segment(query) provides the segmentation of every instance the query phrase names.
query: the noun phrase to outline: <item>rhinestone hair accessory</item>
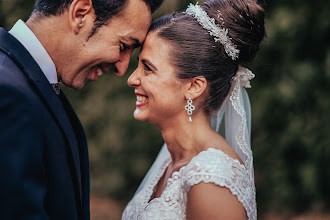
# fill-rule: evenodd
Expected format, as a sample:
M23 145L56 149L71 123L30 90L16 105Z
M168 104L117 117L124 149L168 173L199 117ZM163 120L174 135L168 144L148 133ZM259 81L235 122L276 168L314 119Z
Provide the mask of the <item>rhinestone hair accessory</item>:
M231 39L228 35L228 29L222 28L219 26L215 24L215 20L214 18L210 18L206 12L196 3L196 5L194 5L190 3L185 13L191 15L198 20L199 24L205 29L208 30L209 34L214 37L215 42L220 42L223 46L228 56L232 58L232 60L236 60L239 56L239 52L240 52L236 45L232 43Z

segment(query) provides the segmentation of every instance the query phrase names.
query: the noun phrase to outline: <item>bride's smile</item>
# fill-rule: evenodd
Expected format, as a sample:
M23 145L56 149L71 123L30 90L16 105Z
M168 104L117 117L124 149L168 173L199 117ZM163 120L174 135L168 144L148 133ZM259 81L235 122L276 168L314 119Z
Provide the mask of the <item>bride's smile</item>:
M184 80L180 80L176 75L176 71L171 62L168 43L163 41L151 32L147 37L143 45L143 48L139 57L139 63L137 68L128 79L128 85L135 88L136 100L136 109L133 116L138 120L145 121L155 124L163 123L163 120L169 121L179 116L186 117L185 111L183 107L186 101L184 97L183 90Z
M141 107L147 104L148 104L148 97L140 94L138 93L136 93L136 99L137 97L136 105L137 107Z

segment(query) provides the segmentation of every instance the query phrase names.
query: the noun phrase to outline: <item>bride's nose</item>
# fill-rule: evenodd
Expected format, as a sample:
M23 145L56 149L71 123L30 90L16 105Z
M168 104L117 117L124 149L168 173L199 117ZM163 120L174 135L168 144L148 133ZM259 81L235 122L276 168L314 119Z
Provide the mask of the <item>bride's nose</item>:
M140 85L140 78L138 72L139 71L138 68L129 76L131 77L129 77L127 82L130 87L135 87L139 85Z

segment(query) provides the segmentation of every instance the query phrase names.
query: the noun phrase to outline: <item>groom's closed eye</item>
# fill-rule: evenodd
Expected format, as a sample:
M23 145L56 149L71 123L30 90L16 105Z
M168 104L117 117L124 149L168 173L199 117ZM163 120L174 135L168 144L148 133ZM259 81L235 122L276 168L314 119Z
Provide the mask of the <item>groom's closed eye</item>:
M126 48L124 49L131 49L133 50L139 47L141 47L142 43L137 39L132 37L128 38L123 39L122 43L125 44Z
M134 38L129 38L134 41L133 48L134 49L140 47L141 47L142 44L138 39Z
M121 42L120 48L122 52L123 51L128 50L132 48L133 47L125 43Z
M141 46L141 44L138 39L132 38L129 39L135 42L133 44L121 42L121 43L120 47L121 51L129 50L132 49L133 50Z

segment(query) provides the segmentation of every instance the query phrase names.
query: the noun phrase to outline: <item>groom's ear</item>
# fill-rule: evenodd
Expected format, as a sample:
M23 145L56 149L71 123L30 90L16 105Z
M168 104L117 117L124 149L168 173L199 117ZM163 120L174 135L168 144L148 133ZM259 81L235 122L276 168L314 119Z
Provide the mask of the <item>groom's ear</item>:
M188 81L186 85L187 85L187 89L185 94L186 98L186 99L191 98L191 99L195 99L199 97L203 94L207 87L207 81L205 77L203 76L197 76L199 77L195 77L189 80Z
M82 27L87 23L89 18L91 18L93 22L94 20L94 16L95 16L93 7L92 0L74 0L71 4L69 8L69 18L71 27L75 34L78 34Z

